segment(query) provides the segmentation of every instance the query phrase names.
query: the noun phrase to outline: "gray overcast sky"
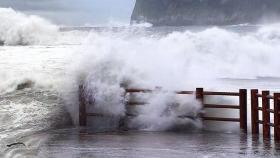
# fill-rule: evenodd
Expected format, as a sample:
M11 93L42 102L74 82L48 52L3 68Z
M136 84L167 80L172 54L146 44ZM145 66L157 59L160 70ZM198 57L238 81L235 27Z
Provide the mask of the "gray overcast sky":
M99 25L103 25L123 23L128 23L136 0L0 0L0 7L4 8L6 7L10 7L28 14L33 14L42 16L49 19L54 22L58 24L69 25L82 25L86 24Z

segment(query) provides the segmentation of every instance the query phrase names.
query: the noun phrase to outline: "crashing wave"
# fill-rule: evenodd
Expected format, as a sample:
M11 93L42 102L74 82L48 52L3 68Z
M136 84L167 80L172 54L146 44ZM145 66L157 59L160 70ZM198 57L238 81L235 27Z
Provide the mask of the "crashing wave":
M0 8L0 45L17 45L48 44L53 43L58 31L58 27L50 22L40 17L33 15L26 15L22 13L16 11L10 8Z

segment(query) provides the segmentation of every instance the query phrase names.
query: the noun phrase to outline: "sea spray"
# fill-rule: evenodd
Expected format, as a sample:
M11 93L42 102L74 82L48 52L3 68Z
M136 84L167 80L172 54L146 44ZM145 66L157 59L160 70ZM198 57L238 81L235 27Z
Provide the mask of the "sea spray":
M124 91L123 87L121 87L121 83L124 82L123 79L121 72L122 67L120 63L112 59L112 60L105 61L101 61L97 62L85 80L84 84L86 88L86 91L89 97L91 97L87 99L92 100L94 107L88 107L93 111L99 113L110 115L120 116L124 116L125 114L124 99L123 95Z
M196 101L193 95L178 95L173 92L164 91L160 90L155 90L146 100L147 104L143 106L140 106L136 112L135 117L128 121L128 127L134 129L152 131L159 131L177 129L186 129L190 124L193 129L194 126L201 127L201 121L199 115L202 111L200 102Z
M217 88L210 85L216 85L219 78L242 78L253 79L259 76L272 76L277 77L277 69L269 69L274 66L280 67L275 57L280 56L275 50L280 50L280 46L276 45L279 41L277 33L277 25L271 25L266 27L262 27L255 32L246 32L242 33L228 30L216 27L205 29L201 31L192 31L174 32L164 35L155 36L146 34L142 36L126 30L122 32L98 32L92 31L82 46L81 50L78 54L78 74L84 73L85 81L92 100L96 101L96 111L106 113L123 115L125 109L122 97L125 87L153 88L159 86L169 90L192 90L197 86L206 85L208 89ZM157 129L159 130L168 129L178 121L175 114L163 117L161 108L165 109L171 104L177 102L176 97L171 97L160 95L154 95L155 98L144 108L138 110L139 116L132 120L130 126L153 130ZM199 107L194 98L185 105L187 107ZM186 109L185 113L194 110ZM153 108L158 110L159 113L154 112ZM178 104L184 104L182 99ZM200 113L197 108L195 113ZM158 122L162 119L163 123Z
M89 99L93 104L88 107L88 111L92 111L104 114L118 116L124 116L126 112L124 98L125 88L136 87L152 87L158 85L171 88L173 91L175 88L170 81L169 84L168 80L172 81L176 80L178 84L180 83L179 78L170 79L168 75L155 69L155 66L161 67L161 60L166 60L167 61L170 56L159 56L158 65L154 62L149 62L149 56L142 56L133 52L131 54L127 51L123 51L122 48L129 47L131 43L119 37L113 37L109 38L105 36L101 36L93 32L88 41L84 45L83 52L79 53L81 58L78 61L79 65L78 69L86 68L86 70L75 71L85 74L77 76L85 76L83 81L80 83L85 85L87 94L85 97L89 97ZM150 111L150 115L146 113L146 118L150 118L150 121L143 119L143 115L141 115L131 122L130 126L138 129L161 130L165 130L173 127L177 124L188 124L197 119L196 116L200 111L200 107L193 97L185 100L183 99L179 100L174 97L167 97L159 95L152 95L151 101L147 107L146 112ZM179 108L182 116L192 117L195 119L177 119ZM165 71L169 73L177 68L168 67ZM166 80L164 82L167 86L157 81L158 77L161 77L161 81ZM163 109L169 110L168 115L161 115L164 113ZM181 82L182 86L188 80ZM107 40L107 43L99 43L103 41ZM151 107L159 111L153 110L148 108ZM112 42L110 40L112 39L117 41ZM169 109L170 105L174 108ZM157 55L157 51L156 53L150 55ZM184 75L184 72L178 75ZM120 49L114 48L116 47L120 47ZM157 121L162 120L162 123Z
M47 48L49 53L45 52L46 47L22 47L28 51L18 51L21 49L3 47L1 55L2 62L1 81L1 93L12 92L16 90L18 85L22 84L26 79L35 82L35 87L40 88L50 88L61 93L64 98L64 102L71 113L77 123L78 99L78 87L81 78L89 84L88 88L92 88L92 90L105 89L97 95L109 98L108 106L104 107L100 111L112 114L114 110L110 111L110 106L118 107L117 114L123 114L124 110L124 104L121 96L124 89L123 85L130 87L150 88L152 89L156 86L160 86L168 90L194 90L195 87L200 86L207 87L207 89L219 89L230 86L220 82L219 78L249 78L253 79L259 76L265 76L278 77L278 68L279 66L277 50L280 50L278 43L279 39L277 33L278 27L273 26L265 26L254 32L247 32L243 34L219 28L209 28L198 32L189 30L181 32L175 32L164 35L157 36L151 35L134 35L134 32L130 32L126 30L122 32L100 32L92 31L88 36L86 41L80 47L74 49L68 45L67 48ZM68 68L71 63L76 71L68 71ZM99 98L100 107L102 107L105 99ZM72 75L78 78L77 82L72 82ZM10 74L5 77L5 70L11 70L6 74ZM16 61L21 61L22 65L18 65ZM48 77L51 74L57 77ZM61 80L64 82L58 82L55 80ZM141 32L145 32L144 28ZM112 98L117 100L109 100ZM117 106L113 105L117 102Z
M118 29L117 31L97 31L93 29L90 33L77 30L73 31L60 33L55 36L61 41L67 40L67 44L61 43L52 47L46 46L55 40L47 40L41 43L42 36L33 36L28 44L37 44L41 46L9 47L0 47L0 64L1 68L0 75L0 95L15 94L18 86L28 81L34 82L34 88L58 92L63 99L63 103L77 124L78 98L78 85L85 82L89 91L98 102L97 108L103 113L123 116L125 110L123 97L124 87L148 88L152 89L157 86L161 86L165 90L192 90L196 87L204 87L208 89L236 89L242 86L262 86L275 88L276 81L260 85L258 83L238 82L234 85L224 81L219 78L246 79L258 79L258 77L280 77L278 70L280 66L278 60L280 56L279 24L256 27L254 31L235 31L234 28L209 27L198 30L193 30L189 28L133 28ZM15 33L11 33L11 38L14 34L16 40L3 40L10 44L27 44L17 40L19 36L31 33L28 28ZM30 16L23 15L10 9L5 9L0 16L15 15L29 22ZM148 129L165 129L160 126L156 127L149 122L145 125L141 119L136 119L135 124ZM151 95L163 102L165 97L172 102L185 104L181 101L177 101L176 97L157 96ZM17 19L0 25L5 26L0 32L11 26L17 27ZM171 102L157 104L151 99L152 104L147 104L147 109L158 105L162 108L167 106ZM187 107L197 107L193 97ZM138 109L139 116L148 115L144 109ZM84 44L73 47L70 42ZM237 26L237 30L242 30L244 26ZM81 39L88 35L85 42ZM181 110L187 113L190 110ZM48 34L53 38L52 33ZM159 29L164 33L159 33Z
M192 95L175 95L173 90L193 90L197 87L204 87L208 90L222 90L235 91L239 88L257 88L279 90L280 46L280 30L279 24L259 26L234 26L195 28L183 27L179 28L173 27L164 28L150 27L129 27L113 29L103 28L93 28L90 33L82 28L76 28L72 31L59 32L57 27L38 17L24 15L11 9L0 9L0 42L7 46L0 46L0 157L8 152L8 157L21 156L24 152L32 150L36 153L44 136L35 137L34 132L43 131L43 135L48 134L48 130L53 129L62 128L71 124L71 117L78 127L79 100L78 89L80 84L86 84L89 99L94 100L97 106L90 106L90 111L107 114L117 123L119 118L123 117L127 112L135 112L136 116L128 121L128 126L134 129L158 131L166 130L193 125L200 127L201 123L197 117L201 110L201 106ZM156 85L163 88L151 94L140 94L136 97L130 95L124 96L124 88L142 88L155 89ZM135 98L147 102L147 105L135 107L134 111L126 108L124 101ZM215 104L234 104L232 100L216 97ZM26 148L7 148L7 144L22 142L26 144ZM99 128L105 124L113 125L99 118L88 119L97 121ZM239 129L238 125L230 124L231 128ZM221 113L227 117L232 117L227 113ZM207 104L211 101L206 98ZM212 112L207 113L210 117ZM183 118L177 116L188 116ZM212 116L217 116L215 112Z
M49 44L53 43L57 36L58 31L58 27L50 22L40 17L33 15L26 15L20 12L18 12L10 8L0 8L0 43L2 43L6 45L16 45L45 44Z

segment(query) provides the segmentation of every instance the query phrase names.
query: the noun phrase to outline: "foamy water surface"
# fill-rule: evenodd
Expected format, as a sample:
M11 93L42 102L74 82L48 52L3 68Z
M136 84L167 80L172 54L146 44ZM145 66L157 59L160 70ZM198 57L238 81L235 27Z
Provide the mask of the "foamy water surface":
M193 157L205 155L207 157L220 156L217 147L214 152L203 151L204 147L207 151L214 144L211 133L209 139L197 139L202 135L186 134L147 134L135 133L94 135L88 138L81 138L77 129L78 115L78 86L82 81L87 87L87 91L96 101L95 107L89 107L99 112L112 115L118 118L126 113L123 101L124 86L129 87L154 88L160 86L169 93L161 92L148 96L140 96L150 101L147 106L137 109L138 116L132 119L129 126L140 131L165 131L180 126L185 126L199 129L203 126L199 120L180 119L176 116L180 114L191 114L196 115L201 111L200 106L193 96L185 97L179 97L170 92L174 90L193 90L197 87L204 87L209 90L225 90L236 91L240 88L251 88L270 89L274 91L280 91L279 67L280 35L279 24L256 26L196 27L162 27L158 28L137 26L113 28L61 28L39 17L27 16L9 9L0 9L0 20L5 22L0 24L0 42L4 44L0 48L0 147L1 156L12 157L32 156L49 157L60 157L72 149L72 157L94 156L93 151L98 157L117 156L126 156L131 152L142 154L148 152L155 157L159 157L158 152L171 153L180 156L187 154L194 148L188 140L194 139L194 146L199 145L203 141L209 141L209 144L204 143ZM254 154L249 146L241 144L228 149L222 148L224 154L230 150L230 157L251 155L252 156L275 155L274 151L265 150L260 154ZM95 124L104 131L105 127L112 126L112 121L101 120ZM149 145L145 136L156 138L161 147L154 149L156 144ZM239 125L230 125L220 132L235 132ZM21 145L10 148L5 145L15 142L24 142L25 146ZM233 103L236 101L228 98L217 98L216 101ZM177 109L172 109L166 114L166 110L172 103L177 103ZM238 144L234 139L240 135L222 137ZM109 149L113 153L101 154ZM172 144L182 149L172 149ZM55 140L61 136L65 140ZM110 148L102 148L109 144ZM228 116L234 113L224 113ZM131 157L145 157L135 155ZM60 128L66 128L66 132ZM87 147L93 144L93 148ZM115 146L121 145L121 149ZM54 150L55 147L62 150ZM62 146L67 143L71 145ZM96 140L96 144L91 143ZM226 142L221 140L221 144Z

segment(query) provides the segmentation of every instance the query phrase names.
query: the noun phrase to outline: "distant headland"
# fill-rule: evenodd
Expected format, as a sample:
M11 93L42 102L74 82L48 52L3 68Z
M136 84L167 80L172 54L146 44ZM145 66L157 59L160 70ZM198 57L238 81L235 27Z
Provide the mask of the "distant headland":
M147 22L152 24L155 26L174 26L197 25L231 25L249 23L271 22L280 19L280 0L136 0L135 7L131 17L131 23L136 23Z

